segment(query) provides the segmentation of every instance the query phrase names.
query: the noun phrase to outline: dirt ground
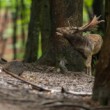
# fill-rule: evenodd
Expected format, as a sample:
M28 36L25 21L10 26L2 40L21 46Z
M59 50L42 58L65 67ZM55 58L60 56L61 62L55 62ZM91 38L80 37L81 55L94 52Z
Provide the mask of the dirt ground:
M94 79L94 77L86 75L84 72L71 72L63 74L57 72L56 70L57 69L53 67L41 66L37 66L34 64L24 64L21 66L16 67L15 65L8 66L8 71L14 72L17 71L22 68L23 70L23 72L21 76L24 80L28 81L42 88L50 90L51 91L41 91L33 89L31 85L29 84L27 84L15 78L14 78L3 71L1 69L0 76L0 110L56 110L56 108L59 110L92 110L89 108L94 107L95 107L95 104L92 103L91 98L92 90ZM3 65L1 65L1 68L3 68ZM62 88L64 89L62 92ZM13 70L14 67L15 70Z

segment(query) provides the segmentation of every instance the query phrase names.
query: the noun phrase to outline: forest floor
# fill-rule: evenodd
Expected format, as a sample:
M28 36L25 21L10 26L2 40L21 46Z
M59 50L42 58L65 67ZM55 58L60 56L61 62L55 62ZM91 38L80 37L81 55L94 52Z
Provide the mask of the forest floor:
M36 64L24 64L21 66L16 66L22 63L20 62L19 61L17 65L15 61L14 63L7 63L8 65L6 69L14 74L18 74L15 72L20 70L18 69L23 69L23 73L20 77L27 81L28 81L34 84L40 88L43 89L42 91L38 89L32 88L31 84L24 83L24 82L13 77L6 72L1 69L0 76L0 110L56 110L56 108L59 110L101 110L99 109L95 109L96 106L97 108L97 103L94 103L91 99L92 90L94 79L94 77L87 75L83 72L71 72L63 74L62 73L58 73L54 67L40 66L36 66ZM6 64L2 64L1 63L0 68L4 68Z

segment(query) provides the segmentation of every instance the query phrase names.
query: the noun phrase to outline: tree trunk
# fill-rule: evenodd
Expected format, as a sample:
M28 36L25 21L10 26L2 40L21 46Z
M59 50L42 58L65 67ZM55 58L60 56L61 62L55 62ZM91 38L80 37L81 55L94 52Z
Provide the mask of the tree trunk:
M13 43L13 59L15 60L17 57L17 51L16 47L17 37L17 25L18 11L18 7L19 9L18 4L18 0L14 3L17 3L15 5L15 9L16 11L13 16L13 35L12 39Z
M104 42L100 56L98 65L97 66L96 74L95 77L95 81L93 91L93 99L98 101L102 104L108 104L108 101L110 101L110 47L109 49L110 41L110 1L108 0L106 2L105 8L106 7L105 13L106 21L106 31Z
M28 31L29 29L28 35L26 47L24 59L24 61L29 62L35 62L37 60L38 50L38 44L39 30L40 26L39 25L40 9L40 1L38 0L32 0L31 15L29 26L29 27Z
M76 26L80 26L82 23L82 14L83 0L50 0L50 5L51 25L51 36L50 36L48 49L46 53L46 54L43 55L38 62L39 64L54 65L54 66L57 65L63 69L65 71L67 67L68 70L81 71L84 69L84 59L81 55L80 53L79 53L71 47L70 43L67 40L56 35L56 28L59 27L65 26L69 26L69 24L70 23L71 25ZM69 21L69 23L67 22Z
M47 45L49 41L50 31L51 33L50 28L50 12L49 14L50 10L50 7L49 0L42 0L41 7L40 23L41 27L41 39L42 53L43 54L46 52L47 48L48 45Z
M19 1L21 2L21 7L20 5L21 11L21 35L22 41L22 45L24 48L25 40L25 36L26 38L25 31L25 26L24 21L26 16L25 12L26 8L25 5L24 0Z

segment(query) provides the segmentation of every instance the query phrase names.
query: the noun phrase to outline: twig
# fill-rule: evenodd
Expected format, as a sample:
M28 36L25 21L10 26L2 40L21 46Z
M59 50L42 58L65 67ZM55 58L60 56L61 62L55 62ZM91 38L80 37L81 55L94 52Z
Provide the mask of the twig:
M65 90L62 86L62 88L61 92L64 93L73 95L78 96L91 96L93 94L91 93L78 92L70 91Z
M23 82L31 85L33 89L35 89L39 91L43 91L50 92L52 91L49 89L44 88L34 84L30 82L25 80L19 76L11 72L10 72L7 70L3 68L2 70L6 73L17 79L22 81Z
M61 102L63 101L60 100L47 100L43 102L42 101L41 105L50 105L54 103Z

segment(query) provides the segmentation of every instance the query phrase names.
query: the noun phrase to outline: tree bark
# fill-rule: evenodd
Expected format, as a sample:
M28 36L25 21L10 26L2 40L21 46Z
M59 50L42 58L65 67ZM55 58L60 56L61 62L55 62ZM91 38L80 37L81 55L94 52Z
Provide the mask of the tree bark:
M51 35L49 39L49 44L47 52L38 60L38 64L54 65L62 66L59 64L62 64L63 68L64 70L66 65L68 70L80 71L84 70L84 59L81 55L80 53L79 53L71 47L70 43L67 40L56 35L56 28L58 27L69 26L68 20L69 21L71 25L76 26L80 26L82 23L82 14L83 0L50 0L50 6L51 26ZM61 63L65 63L63 64Z
M16 11L13 16L13 35L12 39L13 45L13 59L14 61L17 57L17 51L16 47L17 39L17 26L18 12L19 7L18 4L18 0L17 0L15 4L15 9Z
M104 42L100 56L99 61L97 65L96 73L95 77L95 81L93 89L93 99L98 101L102 104L108 104L108 103L110 100L110 47L109 49L110 41L110 1L108 0L107 0L105 5L106 9L105 10L106 26L106 33L104 38Z
M42 54L44 54L46 52L49 40L50 32L51 32L50 25L50 7L49 0L40 0L42 1L41 4L41 12L40 19L41 33L41 40Z

